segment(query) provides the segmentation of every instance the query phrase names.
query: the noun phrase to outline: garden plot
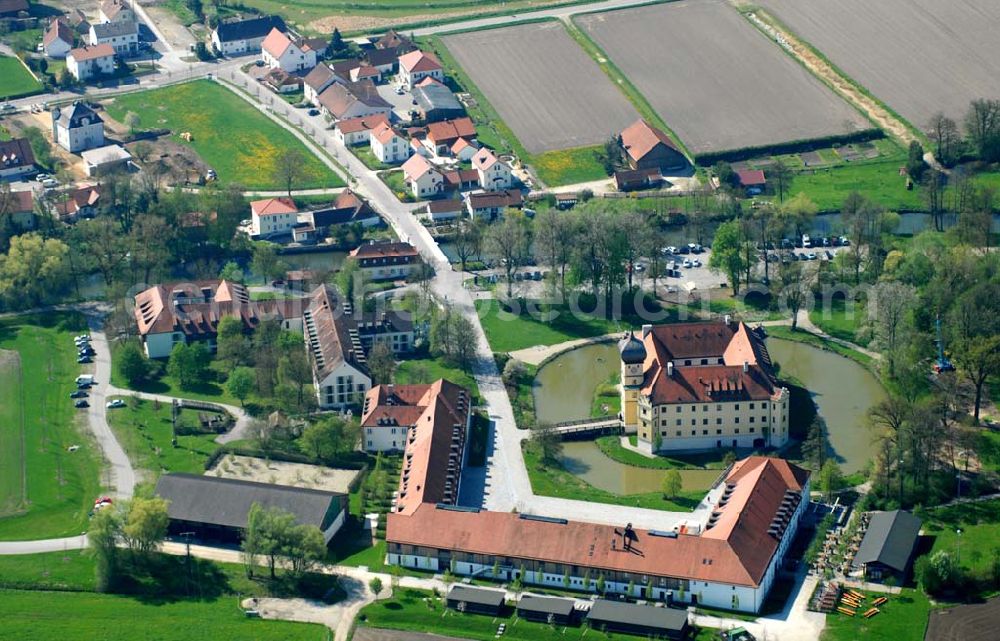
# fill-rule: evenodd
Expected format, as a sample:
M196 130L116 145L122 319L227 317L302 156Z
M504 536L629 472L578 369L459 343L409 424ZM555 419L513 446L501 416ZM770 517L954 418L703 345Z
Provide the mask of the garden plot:
M577 19L579 26L597 43L694 154L700 154L848 134L872 127L864 117L809 73L723 0L686 1L587 15Z
M555 150L600 144L636 120L638 113L613 83L556 21L460 34L443 37L444 44L512 130L528 152L534 154Z
M276 461L237 455L222 456L205 475L233 479L290 486L334 492L348 493L350 485L360 470L337 469L314 465Z
M760 0L760 5L825 56L845 74L864 87L916 127L924 129L933 115L939 111L960 120L973 98L1000 98L1000 4L994 0L798 0Z

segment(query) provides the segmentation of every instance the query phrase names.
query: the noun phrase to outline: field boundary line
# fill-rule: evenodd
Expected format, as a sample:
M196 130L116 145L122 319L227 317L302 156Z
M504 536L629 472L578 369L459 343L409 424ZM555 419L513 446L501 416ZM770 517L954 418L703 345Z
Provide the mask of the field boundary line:
M784 52L802 65L813 75L890 136L901 142L904 147L914 140L926 143L926 139L919 130L844 72L823 54L772 14L760 8L746 6L739 0L733 0L733 7L756 29L781 48ZM775 33L767 33L769 28Z

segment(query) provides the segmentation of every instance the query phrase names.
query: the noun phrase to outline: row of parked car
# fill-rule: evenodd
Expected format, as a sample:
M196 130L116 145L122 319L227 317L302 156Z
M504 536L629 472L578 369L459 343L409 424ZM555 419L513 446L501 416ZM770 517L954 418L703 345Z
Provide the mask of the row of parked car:
M80 374L75 381L77 389L70 393L70 398L74 400L74 406L79 409L89 408L89 390L94 384L94 374ZM82 334L74 338L74 343L78 350L78 363L87 364L92 363L96 352L90 342L90 334ZM106 403L106 408L118 408L126 406L122 399L115 399Z
M661 253L664 255L677 255L700 254L704 252L706 248L697 243L687 243L686 245L674 246L668 246L661 249Z

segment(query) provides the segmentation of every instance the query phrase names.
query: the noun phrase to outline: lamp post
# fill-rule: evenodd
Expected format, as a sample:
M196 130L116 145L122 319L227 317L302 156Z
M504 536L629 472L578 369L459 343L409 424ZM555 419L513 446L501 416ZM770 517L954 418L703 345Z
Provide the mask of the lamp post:
M961 565L961 537L962 531L959 527L957 530L956 528L957 542L957 565Z

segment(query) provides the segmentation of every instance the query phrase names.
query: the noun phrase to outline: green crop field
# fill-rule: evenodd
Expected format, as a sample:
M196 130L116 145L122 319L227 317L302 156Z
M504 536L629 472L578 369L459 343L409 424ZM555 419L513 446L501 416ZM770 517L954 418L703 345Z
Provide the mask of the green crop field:
M0 625L0 637L25 641L48 641L54 639L72 639L76 641L132 641L140 638L149 641L188 641L195 638L204 638L216 641L325 641L328 637L327 630L320 625L248 619L238 606L236 597L224 597L214 601L159 601L145 602L127 597L89 593L0 590L0 611L4 612Z
M289 151L298 151L304 158L302 177L293 184L293 189L304 189L343 186L343 181L310 152L299 140L230 90L208 80L202 80L118 97L107 105L108 113L121 123L130 111L139 116L141 128L169 128L174 140L180 144L190 144L202 159L217 172L221 182L228 184L237 183L250 190L280 189L284 186L276 175L282 155ZM192 142L188 143L179 138L182 132L192 133Z
M0 321L0 408L0 540L33 539L75 535L85 530L89 511L100 490L98 456L87 432L82 427L83 411L74 409L69 393L75 388L74 379L80 371L72 337L86 326L80 315L51 313L44 316L22 316Z
M15 58L7 56L0 56L0 99L12 98L30 95L42 91L42 86L25 68L20 61Z

